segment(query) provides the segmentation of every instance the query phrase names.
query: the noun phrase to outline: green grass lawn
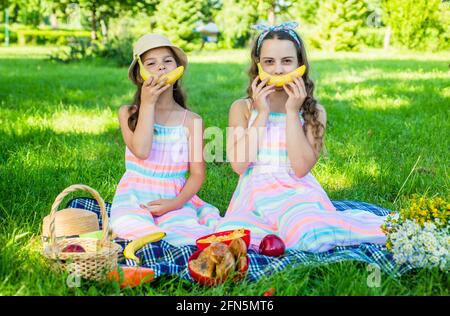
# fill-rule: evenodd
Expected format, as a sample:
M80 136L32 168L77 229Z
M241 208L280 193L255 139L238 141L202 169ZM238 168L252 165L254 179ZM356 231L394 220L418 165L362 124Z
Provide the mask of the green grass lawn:
M276 295L448 295L449 275L436 270L414 270L397 279L381 274L381 287L368 287L367 282L370 272L366 264L349 261L314 267L304 266L288 269L254 283L226 284L209 290L176 277L163 277L142 287L120 291L115 285L83 282L79 288L66 287L66 276L53 274L48 271L41 256L38 242L43 217L49 214L51 205L58 194L71 184L84 183L96 189L106 201L111 201L117 184L124 172L124 147L116 115L119 106L130 102L134 92L132 84L127 79L127 70L103 61L96 61L62 64L47 60L48 48L14 47L0 50L0 295L117 295L121 293L130 295L260 295L269 288L276 288ZM328 113L328 126L325 142L327 151L312 171L332 199L362 200L396 210L407 205L410 194L450 196L449 158L450 137L450 54L435 54L371 51L366 53L328 54L314 51L310 57L312 76L316 85L315 94ZM248 52L244 50L204 52L190 56L190 66L184 80L190 108L202 116L206 126L226 127L229 107L233 100L243 96L247 85ZM207 163L207 180L198 195L224 212L238 180L227 163Z

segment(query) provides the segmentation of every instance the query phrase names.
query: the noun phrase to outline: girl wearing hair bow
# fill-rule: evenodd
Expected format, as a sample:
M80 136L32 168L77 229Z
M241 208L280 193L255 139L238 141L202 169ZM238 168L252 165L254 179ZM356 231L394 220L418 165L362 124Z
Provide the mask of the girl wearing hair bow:
M287 249L295 249L314 252L326 251L337 246L355 245L361 243L385 243L386 237L380 227L386 218L363 210L349 210L338 212L321 186L310 172L320 157L326 125L326 109L314 98L314 84L309 75L309 65L303 41L295 30L297 24L291 22L272 27L256 26L262 31L258 36L251 50L251 66L249 71L250 83L247 90L248 97L233 102L229 114L229 127L234 129L235 133L229 133L227 155L234 171L240 175L239 181L225 215L215 230L220 231L244 227L251 230L251 245L258 247L263 237L269 234L277 234L284 242ZM278 78L292 73L297 74L286 80L271 80L271 76ZM261 73L269 76L261 81ZM303 73L298 71L301 66L306 69Z

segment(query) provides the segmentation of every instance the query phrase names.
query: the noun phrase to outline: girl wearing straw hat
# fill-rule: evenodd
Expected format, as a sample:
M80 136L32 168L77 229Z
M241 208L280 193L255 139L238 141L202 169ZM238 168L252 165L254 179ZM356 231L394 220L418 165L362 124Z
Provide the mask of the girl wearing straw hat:
M157 232L166 232L165 240L175 246L194 244L197 238L212 233L220 217L219 210L199 198L196 194L200 189L205 177L205 166L202 155L203 147L203 130L201 117L187 109L186 100L179 81L172 82L163 78L176 69L187 66L187 57L183 50L171 43L166 37L156 34L148 34L143 36L134 44L133 59L128 72L129 78L137 87L133 104L122 106L119 111L119 120L123 138L126 145L125 154L126 170L117 187L111 210L111 223L113 231L121 238L132 240ZM189 176L186 180L186 174L189 170Z

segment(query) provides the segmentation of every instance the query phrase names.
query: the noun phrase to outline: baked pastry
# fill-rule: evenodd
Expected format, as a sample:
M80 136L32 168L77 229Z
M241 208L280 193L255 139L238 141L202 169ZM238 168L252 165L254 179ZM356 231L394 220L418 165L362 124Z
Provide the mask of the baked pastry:
M191 260L189 263L190 268L195 272L200 275L206 277L211 278L215 277L215 268L216 264L211 260L211 247L209 246L202 251L197 258L198 259Z
M230 243L229 248L231 252L237 260L238 258L247 256L247 247L243 239L242 238L238 238L236 239L235 239Z
M219 242L214 242L207 248L210 248L208 253L207 254L211 259L214 263L218 264L222 262L227 253L231 252L230 251L227 245L223 243Z
M198 258L190 261L189 264L191 270L204 277L211 278L215 277L215 274L216 264L209 259L210 258L204 257L200 258L200 255Z
M247 263L247 257L245 256L243 257L239 257L236 261L236 271L241 271L246 267Z
M223 257L222 257L220 262L216 264L216 277L220 279L223 279L227 278L228 274L233 271L235 270L236 263L235 259L233 255L227 246L225 244L226 248L225 247L223 253Z

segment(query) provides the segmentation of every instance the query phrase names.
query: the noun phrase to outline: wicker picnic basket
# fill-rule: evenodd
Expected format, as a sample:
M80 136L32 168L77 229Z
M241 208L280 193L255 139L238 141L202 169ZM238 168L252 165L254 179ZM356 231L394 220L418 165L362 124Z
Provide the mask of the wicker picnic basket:
M76 184L67 188L56 197L51 209L49 224L49 239L43 239L43 254L49 261L53 269L59 271L66 271L70 273L74 273L83 278L97 281L102 280L106 277L107 273L116 269L119 256L122 252L122 247L112 241L112 235L108 227L108 217L106 213L105 203L96 190L81 184ZM91 194L98 203L101 210L102 222L102 240L95 238L80 238L80 237L57 239L56 237L55 220L57 209L64 198L69 194L78 190L82 190ZM77 245L83 248L86 252L64 252L61 250L70 245ZM43 229L43 237L45 236Z

